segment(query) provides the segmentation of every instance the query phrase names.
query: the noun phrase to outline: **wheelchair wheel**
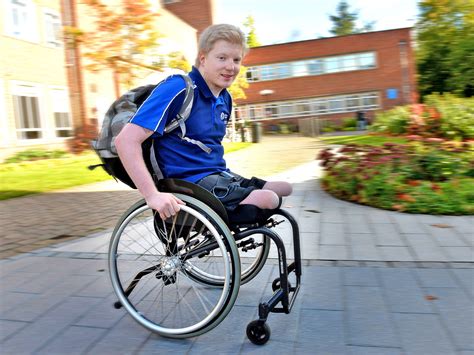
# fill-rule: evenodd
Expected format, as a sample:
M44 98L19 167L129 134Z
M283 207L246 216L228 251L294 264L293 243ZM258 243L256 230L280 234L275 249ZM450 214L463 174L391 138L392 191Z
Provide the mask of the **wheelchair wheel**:
M109 249L109 267L112 284L119 301L118 306L122 305L136 321L146 328L163 336L181 338L199 335L217 326L225 317L231 309L238 294L240 283L240 262L238 252L230 231L217 214L204 204L191 197L175 194L187 204L180 207L181 211L172 218L164 221L142 201L136 204L125 213L113 233ZM212 288L196 282L196 275L212 276L222 282L222 287Z
M249 251L241 250L244 248L239 248L239 252L241 265L241 285L242 285L250 281L258 274L265 264L270 250L270 239L263 235L259 237L253 237L260 245L253 250ZM219 271L215 272L214 269L207 265L214 265L207 262L203 262L199 264L195 264L193 260L188 263L188 276L197 282L207 286L218 287L222 287L224 283L224 279ZM214 250L202 258L212 259L219 255L220 251L218 250ZM250 238L246 238L243 240L247 240Z

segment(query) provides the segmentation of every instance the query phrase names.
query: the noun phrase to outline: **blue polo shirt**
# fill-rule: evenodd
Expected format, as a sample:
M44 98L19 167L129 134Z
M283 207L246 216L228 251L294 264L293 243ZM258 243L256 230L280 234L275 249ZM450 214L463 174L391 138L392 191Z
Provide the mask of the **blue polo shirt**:
M193 106L189 117L186 121L186 137L200 141L212 150L208 154L197 145L181 139L181 129L177 128L170 133L163 134L165 127L179 112L185 97L185 81L179 76L171 76L158 85L129 122L153 131L155 152L160 169L165 178L179 178L195 183L205 176L227 170L225 161L223 157L224 151L221 143L226 131L226 126L230 116L232 105L231 95L224 89L217 98L212 93L197 68L193 68L189 75L195 85Z

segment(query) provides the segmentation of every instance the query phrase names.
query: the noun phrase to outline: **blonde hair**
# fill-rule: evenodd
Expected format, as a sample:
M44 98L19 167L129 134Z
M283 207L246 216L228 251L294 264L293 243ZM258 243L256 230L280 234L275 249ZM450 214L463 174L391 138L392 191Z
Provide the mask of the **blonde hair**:
M220 40L223 40L233 44L242 45L242 53L243 57L248 51L248 48L246 43L246 39L244 33L237 27L233 25L227 24L216 24L208 27L203 31L199 39L198 46L198 55L195 62L195 66L199 67L200 63L199 59L200 55L209 53L213 48L216 42Z

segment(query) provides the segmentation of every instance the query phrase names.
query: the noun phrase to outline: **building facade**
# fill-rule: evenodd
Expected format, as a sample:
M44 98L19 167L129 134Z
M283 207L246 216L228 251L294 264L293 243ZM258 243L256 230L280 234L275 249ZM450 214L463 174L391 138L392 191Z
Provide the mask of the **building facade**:
M196 40L198 39L203 30L215 22L214 16L215 12L215 0L163 0L162 2L165 9L171 12L193 27L197 30L196 36Z
M69 142L78 131L99 127L106 111L118 95L130 88L117 83L119 80L111 70L91 71L87 69L87 60L83 55L84 49L79 46L75 47L64 45L63 26L75 27L86 31L92 29L94 24L94 12L78 0L0 0L0 161L19 151L36 148L47 149L66 149ZM195 23L188 23L181 17L166 8L163 1L150 1L153 11L159 14L155 26L161 36L158 43L143 60L144 68L140 69L136 85L159 81L162 76L157 72L145 68L148 64L164 57L173 52L180 52L189 63L193 63L197 54L197 28ZM122 4L119 0L104 0L105 4L115 6ZM211 15L201 13L199 22L211 20ZM212 10L212 1L200 0L201 4L205 4L208 11ZM181 14L182 9L176 8L177 13Z
M156 47L149 48L145 55L135 59L136 65L130 62L126 65L136 66L134 73L136 77L134 82L125 84L118 75L111 70L103 68L97 72L86 69L90 62L83 55L86 49L79 48L77 53L70 51L67 58L75 64L68 66L70 75L69 82L72 90L77 93L72 101L77 104L73 110L75 118L83 117L77 120L77 127L85 126L90 127L93 131L101 127L104 116L112 102L119 96L135 86L159 82L166 74L166 67L164 73L146 68L161 61L173 52L181 52L188 62L192 63L197 53L196 34L196 29L163 7L159 1L150 1L152 11L159 15L154 25L155 29L161 36ZM65 17L74 19L71 25L87 31L95 30L94 11L79 1L69 0L71 7L65 9ZM120 0L109 0L108 4L120 4Z
M363 111L370 120L376 111L389 109L395 106L412 103L416 91L414 58L412 48L411 27L391 30L380 31L265 46L252 48L243 63L247 68L247 78L250 84L246 92L247 99L238 100L236 110L237 119L249 121L259 120L268 125L283 121L296 123L302 118L309 117L323 119L340 120L344 118L354 117L356 112Z
M59 1L51 0L5 0L0 3L0 160L16 151L46 145L51 148L62 147L64 143L73 133L73 124L70 109L68 84L65 65L65 56L61 33L61 10Z

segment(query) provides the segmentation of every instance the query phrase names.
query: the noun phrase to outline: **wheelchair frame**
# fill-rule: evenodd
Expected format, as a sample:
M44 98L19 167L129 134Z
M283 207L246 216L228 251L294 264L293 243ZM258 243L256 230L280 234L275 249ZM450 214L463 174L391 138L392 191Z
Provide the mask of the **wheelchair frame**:
M299 230L296 220L287 211L280 209L269 212L267 217L255 222L231 224L228 220L223 207L217 199L209 193L196 185L177 180L167 179L159 185L160 191L172 192L187 204L182 208L185 219L192 215L193 224L185 236L177 236L177 228L183 229L184 222L177 223L168 228L164 220L156 222L156 213L147 208L144 200L139 201L126 212L119 221L112 235L109 250L109 269L113 287L119 300L113 305L117 308L124 307L131 316L143 326L163 336L181 338L195 336L208 331L218 325L230 311L236 299L241 282L241 267L239 250L246 251L260 248L255 262L251 264L249 273L242 276L242 283L248 282L256 276L265 264L272 240L278 251L279 276L272 281L273 294L268 301L259 303L258 318L248 324L246 331L248 337L251 342L258 345L266 344L272 332L266 322L270 313L290 313L300 288L302 268ZM176 287L184 279L185 294L191 299L193 291L198 289L206 292L205 296L196 296L203 304L212 299L214 305L207 305L207 309L211 309L211 313L202 315L194 325L177 328L165 328L143 313L158 307L151 307L145 311L140 310L141 305L153 302L151 295L159 288L163 293ZM272 228L283 222L274 220L275 216L284 217L290 224L293 238L294 260L288 265L286 250L283 240ZM134 232L142 228L140 223L147 223L143 236L133 239L128 237L128 229ZM217 265L215 274L208 272L202 264L206 257ZM128 272L128 263L139 265L138 272ZM154 233L156 237L147 240L153 247L143 246L142 238L148 238ZM290 285L289 276L293 272L295 276L295 285ZM122 277L120 268L123 263L128 277ZM173 311L169 311L168 315L163 316L163 323L168 322ZM262 235L262 242L255 242L252 235ZM191 237L191 231L197 230L199 225L202 231ZM213 294L212 288L221 292L219 298ZM142 282L146 291L135 289ZM190 280L205 287L195 287ZM170 306L173 302L165 301L164 306ZM137 300L129 300L137 292ZM133 245L133 254L126 249ZM154 243L159 244L162 249L158 250ZM175 306L186 302L176 301ZM144 218L139 217L144 213L148 213ZM216 262L222 258L222 265ZM134 225L136 219L140 224ZM161 221L163 226L157 227ZM125 251L121 252L122 244ZM157 295L153 301L158 301ZM171 230L164 233L167 228Z

